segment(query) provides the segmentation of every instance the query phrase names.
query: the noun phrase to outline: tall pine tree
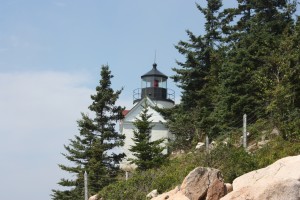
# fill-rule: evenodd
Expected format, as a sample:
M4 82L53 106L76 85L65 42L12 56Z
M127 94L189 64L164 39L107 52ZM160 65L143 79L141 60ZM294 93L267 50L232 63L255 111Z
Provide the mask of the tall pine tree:
M293 23L292 16L295 6L295 1L292 2L279 0L269 0L265 1L253 0L238 0L238 7L233 13L238 19L235 24L233 21L230 23L231 31L227 41L229 46L226 59L223 64L220 77L222 81L220 85L220 93L222 97L219 103L218 112L222 112L221 118L220 122L231 127L240 127L242 123L237 123L242 117L243 113L249 114L253 122L260 117L265 116L268 96L267 94L270 89L269 84L272 82L269 75L268 68L270 69L269 60L274 56L272 52L280 46L282 36L286 29ZM233 9L228 9L226 14L230 13Z
M212 71L215 79L218 69L214 64L217 59L217 55L215 54L216 48L220 39L220 31L219 33L220 26L219 15L219 11L222 5L221 0L207 0L207 9L197 4L196 5L199 11L204 15L206 19L205 28L206 33L202 36L197 36L188 30L187 33L189 37L189 41L180 41L177 46L175 46L178 51L186 58L184 62L176 61L180 68L173 68L176 74L172 78L182 90L182 97L181 101L184 109L192 109L196 107L201 99L204 101L209 98L206 98L207 92L206 94L207 87L212 79L209 79ZM204 102L205 104L209 102Z
M166 160L166 156L163 152L165 147L162 145L166 138L164 138L152 141L151 138L151 131L153 127L152 123L150 119L152 115L148 113L149 107L145 99L145 103L143 109L139 117L135 120L133 124L136 128L133 132L135 136L131 139L134 141L134 145L131 146L129 150L130 150L136 158L130 159L132 164L136 164L139 170L145 170L158 167Z
M175 108L168 125L172 129L182 130L183 126L176 128L178 124L184 124L184 128L187 130L188 134L180 133L182 131L173 131L177 138L184 142L187 141L188 146L193 145L193 141L197 143L199 140L200 135L207 134L212 135L217 131L211 129L215 121L214 117L211 115L214 109L218 95L217 90L219 79L219 66L221 62L222 53L223 49L220 44L221 38L220 29L221 31L220 11L222 4L222 0L207 0L207 7L203 7L198 4L196 6L206 19L205 26L205 34L203 35L197 36L190 31L186 31L189 37L189 41L180 41L176 47L179 52L186 57L184 62L177 62L180 68L173 68L176 74L172 78L182 90L182 94L181 105ZM190 123L184 123L187 119ZM176 114L176 112L180 112L180 114Z
M123 144L124 135L119 134L115 130L116 122L122 118L122 112L124 108L114 105L119 97L121 90L114 91L111 87L111 79L113 76L107 65L101 67L101 78L99 84L96 88L96 94L90 96L93 101L89 108L94 117L92 118L85 114L82 114L82 119L78 121L79 135L75 135L75 138L70 140L70 144L64 146L66 151L63 155L66 159L72 163L70 166L62 165L58 165L62 170L71 173L74 177L74 179L62 179L58 184L61 186L68 187L68 190L53 190L52 198L56 200L67 200L82 199L84 194L83 175L86 170L88 174L89 185L88 186L90 194L95 194L102 188L115 180L118 170L118 164L125 155L122 153L115 153L107 152L117 147L122 146Z

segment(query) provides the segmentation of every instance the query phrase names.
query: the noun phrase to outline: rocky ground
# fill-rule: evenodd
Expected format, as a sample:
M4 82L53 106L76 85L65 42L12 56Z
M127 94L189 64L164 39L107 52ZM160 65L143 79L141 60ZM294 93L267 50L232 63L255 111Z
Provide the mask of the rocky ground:
M283 158L264 168L247 173L235 179L232 184L230 183L225 183L222 176L222 172L217 169L201 167L198 167L191 171L185 178L182 183L170 191L159 195L156 189L147 195L147 199L156 200L220 200L262 200L266 199L271 200L300 200L300 155L297 156L292 156ZM104 200L95 195L88 200Z
M300 200L300 155L298 156L293 156L284 158L279 160L265 168L264 168L250 172L239 177L234 180L232 185L224 183L221 172L216 169L198 167L188 174L181 185L170 191L152 198L152 200L216 200L262 200L266 199L271 200Z

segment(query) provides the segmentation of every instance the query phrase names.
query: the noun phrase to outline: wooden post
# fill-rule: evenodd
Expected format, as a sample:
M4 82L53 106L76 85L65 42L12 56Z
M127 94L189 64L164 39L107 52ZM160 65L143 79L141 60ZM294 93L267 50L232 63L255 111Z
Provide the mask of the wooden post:
M126 181L128 180L129 172L127 170L125 173L125 177Z
M247 116L245 113L243 116L243 146L246 150L247 146L247 127L246 129L247 123Z
M85 170L84 175L84 186L85 200L88 200L88 182L87 173Z
M206 142L206 150L208 153L209 149L209 139L207 135L206 134L205 140L206 138L205 142L206 140L205 144Z

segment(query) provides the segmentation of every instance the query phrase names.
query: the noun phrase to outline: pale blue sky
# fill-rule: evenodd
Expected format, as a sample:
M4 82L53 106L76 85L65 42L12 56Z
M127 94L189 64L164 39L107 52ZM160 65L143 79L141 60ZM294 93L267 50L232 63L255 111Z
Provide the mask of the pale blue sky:
M185 0L38 0L0 0L0 120L1 124L0 129L1 138L0 143L1 174L0 193L0 199L16 199L45 200L50 198L51 189L59 187L55 184L66 175L58 168L57 163L68 163L59 153L64 152L63 144L68 144L68 139L73 138L74 134L78 134L76 120L80 118L80 112L86 112L90 102L89 97L94 91L94 87L98 84L100 65L108 63L114 76L112 80L114 89L125 88L118 102L130 109L132 102L132 93L133 89L140 87L140 76L150 70L154 61L154 52L157 51L157 56L158 69L167 75L173 75L171 68L176 66L175 59L183 59L173 46L179 41L188 39L184 30L189 29L197 34L203 33L204 21L203 17L195 6L195 1ZM179 91L173 82L169 79L169 87L175 90L177 102L179 101ZM228 0L226 5L233 4L234 0ZM204 4L204 0L198 0L197 3Z

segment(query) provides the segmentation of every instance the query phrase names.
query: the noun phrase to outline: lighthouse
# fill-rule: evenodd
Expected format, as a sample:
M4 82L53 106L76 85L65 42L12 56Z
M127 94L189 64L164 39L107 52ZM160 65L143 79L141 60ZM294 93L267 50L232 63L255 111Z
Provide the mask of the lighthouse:
M155 63L154 62L153 67L150 71L145 74L141 76L141 88L138 88L133 91L133 102L134 104L147 97L153 101L159 106L166 107L174 107L175 93L173 90L167 88L167 81L168 77L157 69L157 64Z
M142 111L145 104L149 105L149 109L148 114L152 115L150 119L152 127L151 134L151 140L154 141L159 139L164 138L168 139L173 137L165 125L166 121L153 107L166 108L173 108L175 101L175 92L171 89L168 88L167 81L168 77L157 69L157 65L158 64L154 63L151 70L141 76L141 88L138 88L133 91L133 107L129 110L125 110L123 114L124 117L120 124L120 132L125 135L123 150L126 156L120 165L121 169L125 171L130 171L136 167L129 163L128 159L134 157L129 149L134 143L132 139L134 136L133 132L135 128L133 123L139 116ZM164 153L167 153L167 147L164 151Z

